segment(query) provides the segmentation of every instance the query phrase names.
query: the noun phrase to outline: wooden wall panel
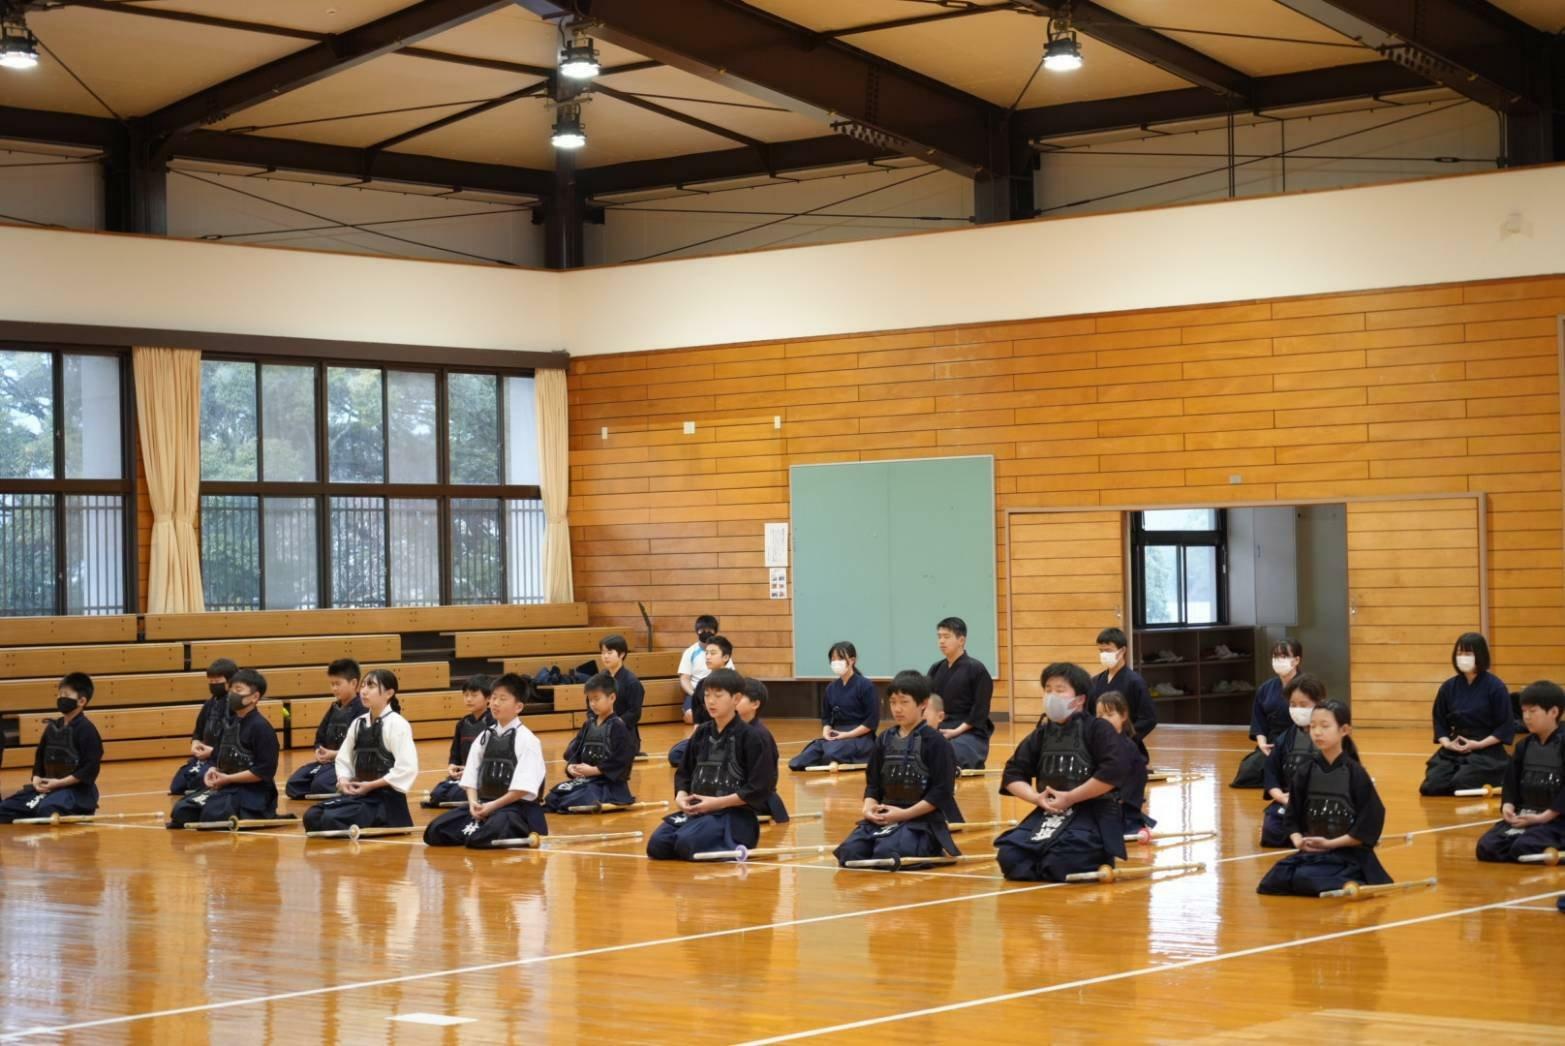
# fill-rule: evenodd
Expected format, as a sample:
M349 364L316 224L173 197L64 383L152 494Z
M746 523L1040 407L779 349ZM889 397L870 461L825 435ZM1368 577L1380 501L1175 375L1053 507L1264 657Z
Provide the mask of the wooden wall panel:
M1512 685L1565 673L1558 318L1565 309L1565 276L1174 309L583 358L570 371L573 554L578 598L590 602L593 625L637 631L639 598L654 617L661 645L686 635L695 613L719 614L742 668L772 678L791 674L790 604L767 599L762 523L788 519L786 472L792 464L987 453L996 456L997 513L1012 507L1080 508L1128 504L1211 504L1484 492L1491 629L1497 670ZM1399 591L1426 590L1425 613L1412 625L1373 625L1424 661L1459 632L1448 602L1468 565L1367 567L1402 572ZM1381 703L1376 714L1422 722L1424 715ZM1016 660L1031 665L1041 654L1019 640ZM1100 619L1081 624L1083 659Z

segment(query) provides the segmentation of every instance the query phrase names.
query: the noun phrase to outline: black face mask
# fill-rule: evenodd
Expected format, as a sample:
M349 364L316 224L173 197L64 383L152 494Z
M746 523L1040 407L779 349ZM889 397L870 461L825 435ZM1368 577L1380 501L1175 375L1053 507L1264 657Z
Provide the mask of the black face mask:
M231 712L236 714L240 712L244 709L246 700L249 695L244 695L233 692L228 692L228 707Z
M76 697L57 697L57 709L63 715L67 715L75 711L78 707L78 701Z
M710 630L698 630L696 633L698 640L704 644L710 640L716 633Z
M222 697L227 693L227 683L209 683L209 692L213 698Z

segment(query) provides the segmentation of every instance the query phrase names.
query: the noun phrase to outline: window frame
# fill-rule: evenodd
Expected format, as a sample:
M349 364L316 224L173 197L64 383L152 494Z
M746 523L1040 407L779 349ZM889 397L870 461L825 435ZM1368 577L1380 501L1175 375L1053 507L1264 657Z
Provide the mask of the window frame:
M1144 511L1131 512L1131 556L1134 627L1138 629L1176 629L1225 627L1228 621L1229 611L1226 579L1228 575L1227 525L1226 508L1206 508L1214 513L1214 530L1149 530L1144 527ZM1177 577L1179 589L1179 622L1148 623L1146 612L1146 588L1144 550L1151 547L1173 547L1177 549ZM1217 607L1215 621L1194 623L1189 621L1186 564L1186 549L1210 547L1216 550L1215 584Z
M507 377L537 377L534 368L308 357L277 354L254 355L203 352L202 362L246 363L255 367L256 479L241 481L200 481L199 497L238 495L258 497L258 546L261 607L266 610L265 498L272 497L312 498L316 501L317 580L321 608L337 608L332 582L331 537L331 499L335 497L380 498L387 519L384 528L384 589L388 608L393 604L390 502L397 499L433 500L436 504L438 553L440 566L439 605L452 605L450 501L454 498L494 498L500 506L500 550L498 606L510 603L506 502L512 500L541 500L540 486L506 484L506 415ZM331 481L330 468L327 371L334 368L380 371L382 478L379 482ZM265 476L265 422L260 368L269 365L312 367L315 419L315 480L310 482L266 481ZM448 375L459 373L493 375L496 379L499 481L492 484L452 484L450 478ZM436 483L390 483L391 467L389 389L386 374L393 372L431 373L435 379Z
M136 614L140 608L139 577L139 500L137 494L137 423L130 349L125 347L8 340L0 342L0 349L21 352L45 352L52 355L51 378L54 478L0 478L0 494L47 494L55 496L53 509L55 609L48 616L101 616L93 614L72 614L68 611L67 572L68 560L66 510L67 497L79 495L104 495L122 497L122 547L120 557L124 603L119 614ZM118 362L121 478L115 479L65 479L66 447L63 358L68 355L110 357ZM0 607L0 618L31 615L11 615Z

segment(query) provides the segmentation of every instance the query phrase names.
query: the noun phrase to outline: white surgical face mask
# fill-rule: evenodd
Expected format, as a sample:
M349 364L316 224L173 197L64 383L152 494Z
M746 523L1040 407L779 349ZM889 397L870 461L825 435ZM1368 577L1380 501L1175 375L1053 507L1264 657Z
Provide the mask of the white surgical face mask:
M1272 667L1276 675L1282 676L1292 672L1294 667L1292 659L1278 658L1272 659Z
M834 676L841 678L847 670L848 665L845 660L832 660L830 663L830 669Z
M1047 717L1055 723L1062 723L1069 719L1073 711L1073 699L1059 694L1051 693L1046 695L1045 709Z
M1289 711L1291 719L1296 726L1300 728L1306 728L1310 722L1313 710L1312 708L1304 707L1290 707Z
M1457 654L1455 658L1455 663L1458 671L1465 673L1474 671L1476 667L1476 657L1471 654Z
M1110 668L1114 667L1118 660L1119 655L1117 651L1099 651L1099 660L1101 665L1106 668Z

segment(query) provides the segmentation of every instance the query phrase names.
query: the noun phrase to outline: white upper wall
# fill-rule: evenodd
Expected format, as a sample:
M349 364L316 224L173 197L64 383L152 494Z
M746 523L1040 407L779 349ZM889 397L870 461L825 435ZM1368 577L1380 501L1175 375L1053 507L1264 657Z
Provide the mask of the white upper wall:
M1010 224L949 232L561 273L10 226L0 227L0 247L10 263L0 286L0 319L145 327L517 350L567 350L578 355L839 334L1565 272L1565 165L1304 194Z

